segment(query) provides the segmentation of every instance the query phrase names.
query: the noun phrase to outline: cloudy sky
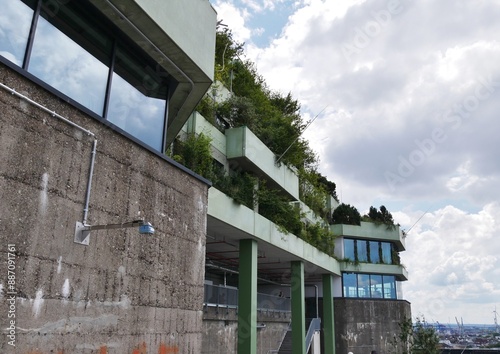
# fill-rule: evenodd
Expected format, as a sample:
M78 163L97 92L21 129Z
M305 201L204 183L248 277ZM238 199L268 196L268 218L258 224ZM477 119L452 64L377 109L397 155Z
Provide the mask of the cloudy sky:
M417 0L360 0L356 1L302 0L211 0L220 20L232 30L235 39L245 43L246 57L256 63L258 70L272 89L293 95L301 103L303 116L308 120L323 111L305 133L321 160L320 171L337 184L339 195L343 202L354 205L363 213L371 206L385 205L405 230L411 229L407 238L407 251L401 255L412 279L404 284L405 298L411 302L413 315L424 315L428 321L455 322L455 316L467 323L493 323L495 305L500 310L500 0Z

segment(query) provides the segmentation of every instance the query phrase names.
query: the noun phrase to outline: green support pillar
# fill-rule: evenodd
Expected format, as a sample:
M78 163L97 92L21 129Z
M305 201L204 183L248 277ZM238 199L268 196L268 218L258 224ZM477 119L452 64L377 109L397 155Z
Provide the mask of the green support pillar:
M305 301L304 278L304 264L300 261L293 261L291 264L291 295L292 317L292 354L305 354L306 349L305 344L306 335L305 324Z
M334 309L333 286L333 275L329 274L323 274L323 314L324 342L324 354L335 354L335 340L334 317Z
M250 239L245 239L240 241L239 259L239 281L238 304L238 354L257 354L257 241Z

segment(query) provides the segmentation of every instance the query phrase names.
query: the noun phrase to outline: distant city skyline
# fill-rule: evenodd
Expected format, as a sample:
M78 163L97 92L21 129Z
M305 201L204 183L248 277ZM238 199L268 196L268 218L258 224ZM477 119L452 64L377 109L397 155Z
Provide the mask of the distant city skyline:
M377 0L337 1L305 0L292 1L246 0L211 0L220 20L231 29L236 40L245 43L245 56L256 64L257 69L271 89L290 94L301 103L303 118L310 119L326 108L304 134L321 159L319 170L337 185L337 193L342 201L355 206L364 214L370 206L385 205L405 230L411 229L406 240L407 250L401 256L411 279L403 285L404 297L412 303L413 315L444 323L456 316L466 323L493 324L493 310L500 307L500 243L497 239L500 229L500 160L496 154L500 149L498 113L500 109L500 1L461 2L448 0L440 1Z

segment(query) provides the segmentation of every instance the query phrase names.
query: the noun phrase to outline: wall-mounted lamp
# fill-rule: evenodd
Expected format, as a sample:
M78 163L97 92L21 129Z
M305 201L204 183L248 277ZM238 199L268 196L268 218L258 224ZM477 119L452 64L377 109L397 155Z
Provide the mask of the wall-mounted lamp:
M130 228L135 227L139 227L139 234L145 234L152 235L155 231L151 223L142 220L133 221L119 224L93 225L86 225L81 222L76 222L74 238L74 242L80 244L89 245L90 237L90 231L96 230L111 229Z

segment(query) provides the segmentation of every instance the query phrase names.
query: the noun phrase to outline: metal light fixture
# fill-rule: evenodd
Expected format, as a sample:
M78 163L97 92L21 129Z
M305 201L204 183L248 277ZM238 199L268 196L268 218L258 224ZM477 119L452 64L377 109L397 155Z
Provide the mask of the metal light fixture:
M145 234L150 235L154 234L155 231L151 223L144 221L143 219L119 224L92 225L86 225L81 222L76 222L74 238L74 242L80 244L85 245L89 245L90 237L90 232L94 230L113 229L139 227L139 234L143 235Z

